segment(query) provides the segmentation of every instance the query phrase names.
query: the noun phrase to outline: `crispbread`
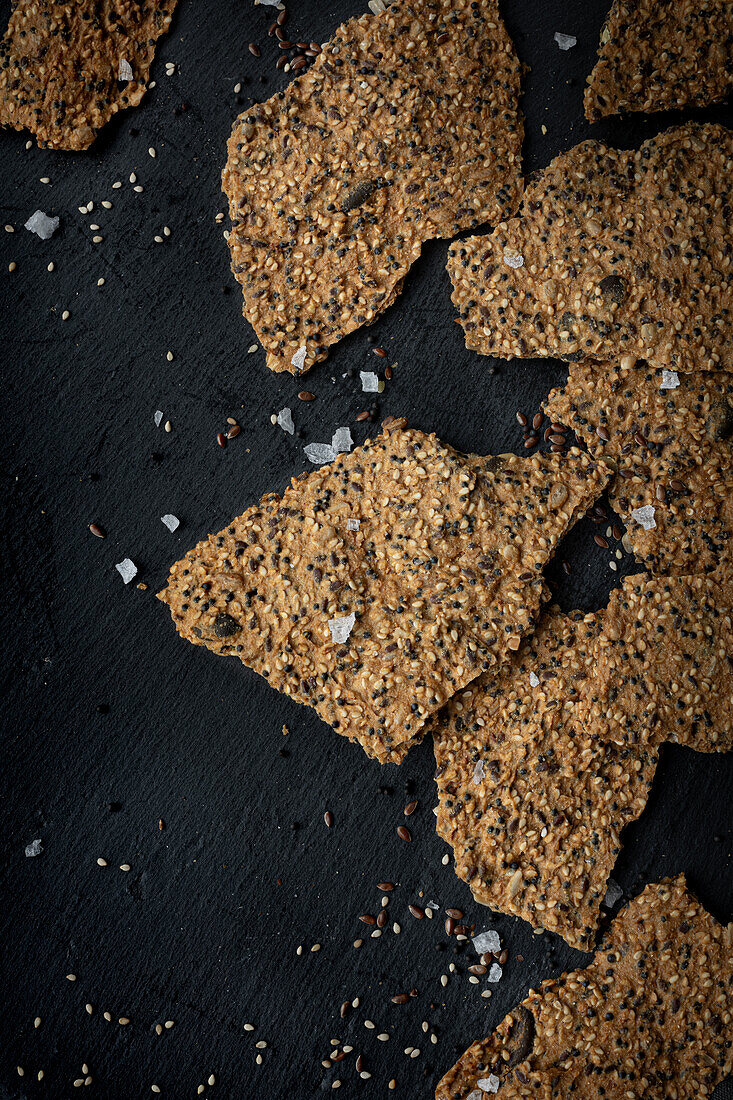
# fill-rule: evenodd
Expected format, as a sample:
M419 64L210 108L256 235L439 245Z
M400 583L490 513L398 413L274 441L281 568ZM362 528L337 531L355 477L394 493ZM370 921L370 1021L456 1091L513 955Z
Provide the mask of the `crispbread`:
M584 98L585 116L593 122L605 116L639 111L648 112L712 104L724 100L733 86L733 4L728 0L615 0L602 32L597 62L588 79Z
M612 590L607 607L598 613L600 630L590 649L590 676L580 709L599 736L621 744L676 742L706 753L733 749L733 580L728 569L711 575L684 577L649 577L643 574L626 577L620 588Z
M579 950L592 949L608 878L618 856L622 828L642 813L656 767L657 751L609 745L578 721L576 705L586 677L587 649L598 629L594 617L552 609L542 615L536 630L500 668L485 673L451 699L433 724L439 798L437 831L454 849L456 874L468 883L477 900L494 909L522 917L535 927L554 931Z
M505 1018L488 1038L474 1043L437 1085L436 1100L481 1100L498 1086L501 1100L628 1100L632 1098L696 1100L707 1095L733 1068L730 1038L733 985L733 925L720 926L687 891L683 877L648 886L613 922L603 946L588 967L545 982Z
M40 147L78 151L89 147L104 124L118 111L138 104L143 97L157 39L168 30L177 0L78 0L74 3L49 0L15 0L6 34L0 45L0 124L33 131ZM118 80L122 60L128 63L134 76L128 83Z
M665 378L664 372L642 365L624 369L604 364L572 363L566 386L552 391L543 407L548 417L573 429L595 457L615 462L619 473L609 489L610 502L628 525L624 543L650 571L684 575L712 571L733 558L733 373L701 372ZM647 531L631 514L645 506L653 507L655 526Z
M638 150L616 150L590 140L555 158L527 187L519 216L497 227L490 235L453 243L447 264L454 286L453 297L469 347L489 356L616 360L625 368L643 357L650 365L678 371L733 370L733 298L729 217L733 171L733 132L717 125L688 123L646 141Z
M271 493L218 534L204 541L173 567L161 599L169 605L178 631L192 642L240 659L280 690L315 708L322 718L380 760L399 761L412 743L423 738L425 719L458 690L514 649L531 625L545 590L541 571L565 530L585 511L603 488L610 471L575 449L566 455L464 457L435 438L412 430L401 431L401 423L332 463L294 481L281 497ZM328 621L355 613L356 620L347 643L339 646L330 640ZM358 531L347 530L348 518L359 520Z
M341 26L309 71L271 99L246 111L235 124L222 177L233 225L229 237L233 272L243 288L243 310L266 350L271 370L301 373L326 356L329 346L360 326L371 323L398 295L403 279L425 240L507 217L516 209L522 189L520 162L523 126L519 109L519 64L494 0L476 5L467 0L402 0L380 15L366 14ZM302 367L292 363L299 349L307 349Z

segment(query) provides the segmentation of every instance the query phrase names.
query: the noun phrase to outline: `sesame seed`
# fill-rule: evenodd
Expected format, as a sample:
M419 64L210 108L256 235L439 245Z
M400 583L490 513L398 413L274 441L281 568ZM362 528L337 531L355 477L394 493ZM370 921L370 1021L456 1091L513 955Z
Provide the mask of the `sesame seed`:
M311 952L315 952L320 951L322 945L319 943L315 944L311 947Z
M14 227L10 224L6 224L5 227L5 231L8 233L14 233L15 231Z
M151 158L155 158L157 154L155 148L153 147L149 147L148 152L148 153Z
M15 271L17 266L17 264L15 261L11 261L8 265L8 271L11 273Z
M207 1083L211 1086L212 1086L216 1083L216 1079L214 1074L212 1073L209 1077Z
M245 1023L244 1026L244 1030L248 1032L255 1030L255 1028L253 1024L249 1023Z
M47 266L47 271L49 272L53 272L55 267L55 266L52 260Z
M50 181L51 182L49 177L41 177L39 182L43 184L50 184Z
M172 351L168 351L166 354L166 359L170 362L171 360L172 362L174 357Z
M68 310L64 310L62 313L61 317L62 321L66 321L70 317L70 313Z
M112 184L112 188L114 189L118 189L122 187L122 183L121 181L117 181Z
M97 859L97 863L100 867L104 867L108 866L108 864L106 860L102 857L98 857ZM91 531L91 526L96 526L91 524L90 529Z
M66 975L67 980L72 981L72 982L76 981L76 975L72 973Z
M268 1045L266 1041L263 1040L259 1041L255 1044L256 1049L266 1049Z
M124 863L120 865L119 869L124 872L127 872L131 870L131 866L126 863Z
M112 209L113 205L111 201L107 200L103 200L101 204L103 208L108 209Z
M102 287L105 283L105 279L102 277L97 280L97 286Z
M94 235L92 239L93 243L97 244L102 242L104 238L100 235Z
M86 1003L85 1008L86 1011L90 1016L93 1012L93 1007L91 1003Z
M170 420L167 420L164 426L164 429L166 433L170 433L172 430L172 425Z
M112 1018L111 1013L107 1011L106 1010L103 1014L104 1019L108 1022L111 1022Z
M125 1026L129 1024L130 1022L129 1018L125 1017L120 1017L118 1021L118 1022L121 1026Z

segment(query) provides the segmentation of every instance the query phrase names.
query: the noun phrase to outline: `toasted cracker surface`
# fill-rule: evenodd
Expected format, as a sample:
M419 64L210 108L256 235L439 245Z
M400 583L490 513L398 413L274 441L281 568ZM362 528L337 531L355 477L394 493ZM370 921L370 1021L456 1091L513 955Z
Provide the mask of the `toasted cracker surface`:
M607 364L572 363L566 386L552 391L543 408L549 417L572 428L594 456L615 462L619 472L609 491L611 503L628 525L624 543L645 567L654 572L685 574L712 571L733 559L733 375L725 372L701 372L670 377L644 364L625 369ZM647 531L631 514L644 506L653 507L655 526Z
M16 0L6 33L0 45L0 124L20 130L26 128L35 134L39 146L76 151L90 147L100 129L116 112L139 103L144 95L157 39L168 30L177 0L79 0L70 4L51 0ZM118 80L121 59L130 64L134 78L127 83Z
M733 296L729 223L733 169L733 132L717 125L689 123L646 141L638 150L617 150L589 140L558 157L527 186L520 215L489 234L452 244L447 266L454 286L453 297L469 347L489 356L615 360L626 368L642 357L651 365L677 371L733 370Z
M620 588L613 590L606 608L598 614L600 630L591 647L591 675L581 709L600 736L621 744L676 742L706 753L733 749L733 580L728 569L715 574L687 577L649 577L644 574L626 577Z
M267 352L270 369L300 374L327 355L328 347L353 330L371 322L393 302L425 239L447 236L487 221L495 224L516 210L521 192L520 163L523 125L518 106L520 88L519 63L494 0L401 0L379 15L366 14L341 26L310 69L283 92L239 116L231 135L223 178L232 224L229 240L233 271L244 292L243 311ZM299 372L293 356L304 346L307 355Z
M724 100L733 86L733 4L728 0L615 0L602 32L597 62L589 78L584 98L585 116L593 122L605 116L640 111L648 112L712 104Z
M437 1085L436 1100L485 1100L490 1076L498 1077L500 1100L569 1100L643 1100L697 1100L708 1095L733 1067L731 1036L733 985L733 924L720 926L686 889L683 876L648 886L613 922L603 946L588 967L545 982L505 1018L488 1038L474 1043Z
M439 715L434 728L439 804L437 831L454 849L456 874L468 883L477 900L499 911L520 916L533 926L554 931L579 950L592 949L607 881L618 855L622 828L642 813L656 768L657 751L604 743L593 728L578 721L577 702L587 677L588 648L598 628L594 616L567 615L554 607L542 615L537 629L500 668L483 674L465 690L455 695Z
M170 607L177 630L189 640L221 654L237 656L278 689L311 706L340 733L362 744L369 756L399 762L411 744L423 737L425 720L454 693L516 648L535 617L544 589L541 571L565 530L587 509L607 481L609 470L575 449L567 455L464 457L435 438L413 430L399 431L399 425L328 465L294 480L282 496L271 494L174 565L162 598ZM328 621L353 615L356 619L346 644L333 643ZM348 518L359 519L359 531L347 530Z

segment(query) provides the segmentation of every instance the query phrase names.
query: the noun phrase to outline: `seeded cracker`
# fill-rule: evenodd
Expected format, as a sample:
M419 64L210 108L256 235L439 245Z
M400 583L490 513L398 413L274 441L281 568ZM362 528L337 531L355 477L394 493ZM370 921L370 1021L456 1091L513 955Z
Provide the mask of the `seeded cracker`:
M680 578L648 577L643 574L626 577L621 587L612 591L607 608L598 614L601 629L591 648L591 676L581 710L600 736L621 744L675 742L705 752L733 750L733 580L728 569L717 574Z
M374 320L400 293L403 279L426 240L508 217L517 207L521 191L520 163L523 125L519 111L519 64L494 0L402 0L379 15L366 14L341 26L309 71L271 99L246 111L235 123L223 176L232 225L229 237L233 272L243 288L245 317L252 323L273 370L304 373L347 333ZM307 350L302 367L292 362L301 347Z
M730 1042L733 989L733 924L720 926L686 890L683 876L648 886L613 922L602 948L587 967L544 982L505 1018L488 1038L474 1043L436 1087L436 1100L483 1100L485 1094L479 1083L493 1074L500 1078L500 1100L631 1100L638 1097L647 1100L701 1100L733 1069L733 1049Z
M552 391L544 407L547 416L572 428L594 456L618 464L618 476L609 489L610 502L628 525L624 543L648 570L682 575L710 571L733 559L733 375L725 372L705 372L668 377L668 373L642 365L619 369L606 364L572 363L566 386ZM655 527L647 531L632 518L632 513L644 506L653 506Z
M323 719L381 761L400 761L411 745L422 739L426 719L457 691L516 647L531 625L545 590L541 571L562 535L600 494L610 471L576 450L565 455L468 457L398 421L365 445L294 481L281 497L272 493L217 535L211 536L173 566L162 600L169 605L178 631L191 642L242 660L280 690L313 707ZM345 644L333 643L328 622L356 615ZM360 521L356 532L347 526L349 518Z
M656 768L657 750L620 747L601 741L594 729L578 720L577 701L586 677L587 648L598 628L593 617L552 608L544 613L537 628L499 670L489 670L450 700L433 726L439 800L437 831L454 849L456 874L467 882L477 900L495 910L519 916L536 928L551 929L579 950L592 950L608 879L619 852L621 829L642 813Z
M98 132L118 111L138 104L143 98L157 39L168 30L177 0L77 0L73 3L62 3L51 0L16 0L0 50L0 123L18 130L26 128L35 134L39 146L76 151L89 148ZM133 69L131 81L118 81L124 60Z
M486 355L508 358L556 356L573 362L590 357L631 367L638 358L672 371L733 370L733 249L730 242L731 182L733 178L733 132L717 125L689 123L648 140L637 150L616 150L590 140L555 158L527 187L519 216L497 227L491 235L453 243L448 265L467 346Z
M589 77L584 99L586 117L593 122L605 116L638 111L649 112L694 106L704 106L723 101L733 86L733 4L728 0L615 0L602 32L597 64Z

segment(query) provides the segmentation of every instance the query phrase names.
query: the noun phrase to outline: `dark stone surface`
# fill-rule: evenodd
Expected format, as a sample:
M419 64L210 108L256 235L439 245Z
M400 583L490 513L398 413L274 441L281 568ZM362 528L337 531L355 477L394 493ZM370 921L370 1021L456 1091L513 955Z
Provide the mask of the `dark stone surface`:
M3 487L6 732L2 776L3 858L1 931L5 969L0 1095L68 1097L86 1061L98 1095L115 1100L148 1095L156 1082L165 1096L188 1097L214 1072L218 1083L206 1095L296 1099L328 1092L336 1076L344 1082L339 1096L429 1098L440 1074L539 981L583 960L559 940L478 907L441 858L447 849L434 832L431 744L413 751L400 769L380 766L241 666L185 644L154 597L171 563L198 539L307 466L301 448L348 422L358 442L369 432L353 418L365 406L409 420L461 448L490 452L522 448L515 410L529 414L566 369L553 362L493 364L465 350L449 299L445 241L427 245L398 303L372 328L352 335L307 377L317 400L305 406L295 398L303 383L267 372L241 309L216 213L225 209L219 179L231 122L239 111L286 85L266 30L274 14L246 0L184 0L152 70L157 83L140 108L113 122L88 154L24 151L27 134L0 134L3 217L17 232L0 235L4 377ZM615 876L630 896L663 875L684 871L701 898L721 920L733 917L731 760L667 747L642 821L628 831ZM635 145L680 116L586 125L580 104L607 5L605 0L528 0L505 8L527 74L526 168L532 171L591 133L622 145ZM466 979L472 952L446 940L440 920L414 920L406 906L421 899L461 907L477 929L496 927L511 951L504 978L488 1001ZM586 519L562 548L573 573L552 569L564 606L598 607L615 579ZM297 0L288 26L293 38L324 40L342 18L364 10L356 1ZM357 915L378 912L382 879L398 882L388 910L403 930L372 941ZM395 361L394 378L378 401L359 392L358 369L381 369ZM61 229L45 244L21 227L36 208L62 216ZM294 439L270 424L270 413L290 404L300 435ZM404 804L419 798L410 845L395 836ZM332 1037L355 1048L336 1069L321 1069ZM223 451L215 442L229 415L244 429ZM126 588L113 566L129 555L140 575ZM578 35L577 47L561 53L553 39L555 30ZM390 996L415 986L420 996L403 1006L391 1005ZM156 408L173 422L170 435L152 424ZM362 1052L371 1080L356 1079L355 1055ZM361 1006L341 1021L340 1004L358 995ZM182 520L174 535L159 520L169 511ZM43 854L26 859L24 847L40 837ZM158 1038L153 1025L171 1018L176 1026ZM268 1041L261 1068L255 1065L257 1040ZM388 361L370 355L374 342L389 350ZM444 989L438 980L453 962L457 970ZM166 224L173 233L162 245L152 239ZM127 181L133 170L145 190L137 195ZM99 224L103 242L94 246L89 223ZM420 1027L425 1019L439 1038L435 1046ZM108 533L103 541L88 533L93 521ZM249 40L263 47L259 61L246 50Z

